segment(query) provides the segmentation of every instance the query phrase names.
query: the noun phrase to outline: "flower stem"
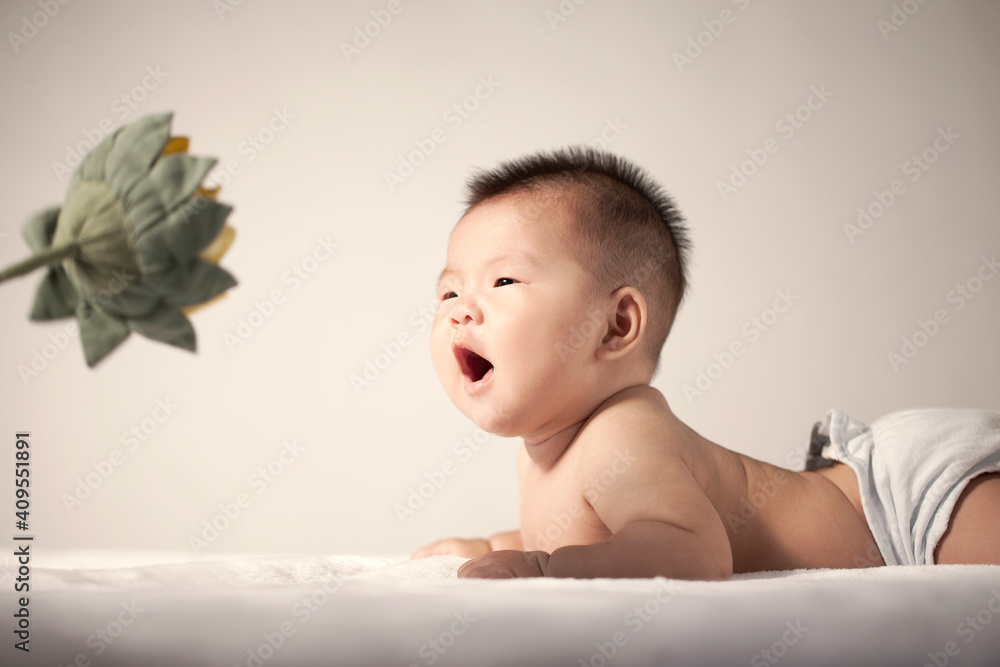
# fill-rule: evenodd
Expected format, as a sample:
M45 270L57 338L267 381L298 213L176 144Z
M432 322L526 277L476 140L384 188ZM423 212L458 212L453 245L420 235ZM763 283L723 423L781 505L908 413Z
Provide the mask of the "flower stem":
M0 272L0 284L10 279L24 275L40 267L55 264L66 258L73 256L78 252L79 247L77 243L71 243L63 245L51 247L37 253L20 262L8 267Z

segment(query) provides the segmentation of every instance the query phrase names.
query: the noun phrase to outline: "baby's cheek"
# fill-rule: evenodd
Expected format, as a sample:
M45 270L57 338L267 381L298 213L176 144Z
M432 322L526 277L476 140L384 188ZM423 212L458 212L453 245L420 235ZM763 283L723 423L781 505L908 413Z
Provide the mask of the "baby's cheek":
M451 355L450 346L448 342L438 329L434 329L431 333L430 340L430 351L432 363L439 378L443 379L446 368L447 358Z
M564 364L567 358L579 345L578 335L570 325L549 327L537 333L538 340L541 347L539 351L544 357L542 361L546 367Z

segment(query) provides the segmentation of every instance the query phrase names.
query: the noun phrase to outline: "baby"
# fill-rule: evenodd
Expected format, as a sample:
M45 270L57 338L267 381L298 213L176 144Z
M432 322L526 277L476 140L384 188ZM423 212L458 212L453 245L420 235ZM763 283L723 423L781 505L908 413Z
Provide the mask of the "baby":
M834 409L814 428L806 471L789 471L713 444L683 423L650 382L686 287L687 230L671 199L640 168L616 156L592 149L572 148L518 159L477 175L469 184L468 208L451 233L431 338L432 362L449 397L464 414L489 433L524 439L519 453L520 529L483 539L443 539L415 552L413 558L446 553L471 558L457 573L464 577L654 577L726 580L735 572L808 568L848 568L910 563L1000 563L1000 412L965 410L915 410L893 413L867 426Z

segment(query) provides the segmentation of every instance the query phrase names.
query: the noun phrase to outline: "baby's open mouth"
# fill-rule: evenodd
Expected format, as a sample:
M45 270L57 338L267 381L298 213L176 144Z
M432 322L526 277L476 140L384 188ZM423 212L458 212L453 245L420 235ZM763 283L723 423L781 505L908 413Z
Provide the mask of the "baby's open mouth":
M454 351L462 370L464 376L474 383L482 380L493 367L492 363L471 350L461 347L455 347Z

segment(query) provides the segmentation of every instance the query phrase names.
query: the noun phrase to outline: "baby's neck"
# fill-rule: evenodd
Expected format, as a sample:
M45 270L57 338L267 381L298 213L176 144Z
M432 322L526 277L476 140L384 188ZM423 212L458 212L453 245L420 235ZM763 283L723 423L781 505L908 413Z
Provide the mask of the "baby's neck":
M601 387L605 390L600 393L595 392L581 398L577 412L557 417L558 421L536 431L523 436L526 452L536 466L546 470L555 464L572 443L583 426L589 418L602 404L611 399L620 392L630 387L639 385L648 386L649 378L640 367L637 371L634 367L628 372L623 372L620 367L615 367L619 370L607 369L604 375L596 377L586 384L592 387Z
M527 435L523 438L526 452L533 462L542 469L547 469L554 465L570 445L584 424L585 420L581 420L554 433L539 436Z

